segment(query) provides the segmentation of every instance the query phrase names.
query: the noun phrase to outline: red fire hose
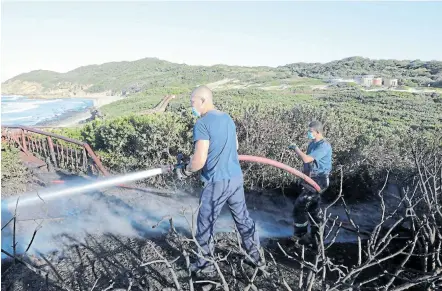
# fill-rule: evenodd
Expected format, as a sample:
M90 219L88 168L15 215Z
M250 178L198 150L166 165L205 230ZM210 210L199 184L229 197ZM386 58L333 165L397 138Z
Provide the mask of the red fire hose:
M318 184L309 177L303 173L289 166L279 162L269 159L262 157L253 156L247 155L239 155L239 160L242 161L253 162L262 164L266 164L274 167L279 168L288 172L295 176L296 176L302 179L315 189L318 192L322 191Z
M289 166L279 162L267 158L248 155L239 155L239 161L251 162L269 165L286 171L293 175L302 179L307 183L315 190L320 193L321 189L319 185L309 177L303 173ZM163 173L167 173L173 171L175 165L168 165L163 167ZM59 184L64 183L64 181L55 180L51 183ZM122 185L118 185L119 187L128 188L134 188L128 186Z

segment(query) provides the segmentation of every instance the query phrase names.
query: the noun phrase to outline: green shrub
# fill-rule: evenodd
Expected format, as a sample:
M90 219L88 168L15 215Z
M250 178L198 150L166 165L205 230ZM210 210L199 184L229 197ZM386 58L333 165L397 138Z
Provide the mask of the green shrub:
M2 193L3 194L3 189L8 189L8 192L14 193L18 193L26 191L26 185L28 181L29 177L29 172L27 168L23 165L19 156L19 151L17 148L10 146L2 141L1 167L1 171Z
M221 110L231 113L237 127L240 154L262 156L282 162L290 166L301 169L302 161L286 148L292 142L296 142L304 151L307 145L306 132L308 123L315 118L325 123L325 134L333 147L333 156L332 191L340 181L340 167L344 174L344 187L355 197L364 197L382 184L388 171L400 178L413 164L410 153L410 146L415 140L415 136L404 128L388 127L378 123L368 123L364 120L360 120L333 108L319 108L308 105L302 105L292 108L285 106L252 104L246 102L240 106L233 102L218 102L218 106ZM129 172L174 163L177 153L181 152L188 156L192 151L192 129L194 120L187 107L175 107L173 112L143 116L129 116L103 121L95 121L84 126L81 130L81 138L91 145L100 155L104 164L114 172ZM252 164L243 164L246 187L250 189L281 188L293 186L295 179L281 170L264 165ZM176 182L170 177L157 177L149 182L159 186L166 186ZM441 136L432 131L423 131L417 138L433 140ZM196 175L190 184L198 183Z

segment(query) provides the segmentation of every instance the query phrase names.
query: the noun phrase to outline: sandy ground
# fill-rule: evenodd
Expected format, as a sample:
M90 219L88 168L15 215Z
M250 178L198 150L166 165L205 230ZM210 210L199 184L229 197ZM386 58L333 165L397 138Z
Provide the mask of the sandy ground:
M72 113L65 117L60 120L49 122L45 124L45 126L68 127L72 127L78 125L80 121L84 120L90 117L90 112L88 108L86 111ZM114 102L122 99L125 97L119 96L104 96L100 97L96 97L92 98L89 99L93 99L95 107L99 108L103 106Z

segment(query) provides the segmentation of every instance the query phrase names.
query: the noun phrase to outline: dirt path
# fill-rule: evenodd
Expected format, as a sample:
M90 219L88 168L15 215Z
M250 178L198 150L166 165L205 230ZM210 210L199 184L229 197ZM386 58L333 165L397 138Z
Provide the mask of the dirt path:
M164 112L171 101L176 98L176 95L167 95L169 96L165 96L154 108L143 111L137 114L143 115L150 114L151 114L159 112Z

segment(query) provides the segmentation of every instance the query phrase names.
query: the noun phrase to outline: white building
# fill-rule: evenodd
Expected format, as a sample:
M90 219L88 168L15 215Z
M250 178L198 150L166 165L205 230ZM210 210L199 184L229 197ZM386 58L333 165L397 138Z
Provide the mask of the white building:
M383 84L384 86L389 87L397 87L398 85L398 80L396 79L392 79L386 78L388 79L384 79Z
M362 77L361 81L361 85L369 87L372 86L373 82L373 80L374 78L370 76L366 76Z
M372 86L374 77L374 75L360 75L355 77L355 81L359 84L363 86L367 86L368 87Z

